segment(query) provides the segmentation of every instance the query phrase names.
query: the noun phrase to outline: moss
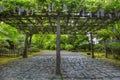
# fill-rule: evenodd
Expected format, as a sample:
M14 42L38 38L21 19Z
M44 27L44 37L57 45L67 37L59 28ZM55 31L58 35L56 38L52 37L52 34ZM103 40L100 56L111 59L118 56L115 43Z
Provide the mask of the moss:
M114 58L112 55L107 58L105 58L105 53L99 53L95 52L94 54L96 59L97 58L105 59L114 64L120 66L120 60ZM91 55L87 55L88 52L83 52L83 55L89 57L91 57Z
M95 58L105 58L105 53L95 53Z
M13 58L9 57L0 57L0 64L6 64L10 62L18 59L22 59L22 56L18 57L13 57L15 58L11 57ZM32 53L28 53L28 57L36 56L37 55L41 53L39 52L34 52Z
M108 58L108 60L116 65L120 66L120 60L118 59L116 59L112 56Z
M11 61L13 61L17 59L20 59L22 57L11 58L7 57L4 57L0 58L0 64L6 64L10 62Z
M95 52L94 54L95 58L105 58L105 53L101 53ZM91 57L91 55L86 55L89 53L91 54L91 52L87 52L83 52L83 55L86 56Z

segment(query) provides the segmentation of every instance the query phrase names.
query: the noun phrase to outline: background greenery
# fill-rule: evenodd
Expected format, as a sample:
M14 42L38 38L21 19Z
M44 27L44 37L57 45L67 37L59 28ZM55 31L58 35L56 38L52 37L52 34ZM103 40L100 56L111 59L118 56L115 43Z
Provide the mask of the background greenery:
M120 32L119 28L120 30L120 24L118 23L114 23L112 27L110 26L109 25L108 29L103 29L99 30L94 34L94 38L97 38L99 40L99 44L94 44L95 53L96 52L105 52L105 42L103 41L110 40L117 40L119 41L112 42L108 42L107 47L108 47L110 51L109 53L115 54L113 55L118 58L119 58L120 54L119 51L120 53L120 45L119 38ZM83 33L81 31L81 34L67 34L61 35L61 50L74 51L84 51L88 52L92 49L89 48L91 47L87 36ZM3 51L8 51L8 49L3 46L9 46L8 42L6 42L6 39L8 39L12 41L13 41L16 46L16 48L24 48L25 35L15 28L3 23L0 23L0 49L1 53ZM44 34L40 33L38 34L34 34L32 38L32 42L31 46L28 50L29 52L33 52L40 51L40 49L45 50L55 50L56 48L56 35L54 34ZM113 29L114 27L115 31L113 33Z
M69 11L78 11L83 10L96 12L98 10L104 10L108 13L105 14L110 13L119 12L120 10L120 0L0 0L0 5L2 5L6 6L2 12L0 12L0 13L4 13L4 11L7 11L12 10L15 8L24 6L26 10L29 9L37 10L35 6L37 1L38 5L39 3L38 7L39 9L44 10L48 10L48 6L54 4L54 10L62 10L64 4L66 4ZM8 49L4 47L7 46L9 46L8 42L5 41L8 39L12 41L13 41L16 47L16 49L22 48L23 49L24 47L25 35L27 32L32 33L33 36L32 37L32 43L28 50L30 52L35 52L40 50L40 49L44 50L43 49L55 50L56 48L56 35L52 34L43 34L39 32L37 33L39 34L33 33L32 32L32 31L34 28L31 30L27 28L18 29L17 27L11 26L2 22L0 22L0 50L1 52L5 51L8 52ZM120 57L120 42L119 44L120 36L120 24L119 22L115 22L107 26L103 29L93 32L93 37L98 39L99 40L99 44L95 44L94 47L95 51L98 52L105 52L105 48L108 48L110 54L114 54L115 59ZM80 31L80 34L73 33L71 34L61 35L61 50L74 51L85 51L89 52L91 49L90 43L88 39L88 38L84 32ZM119 41L108 42L111 40L114 40L112 39L117 40ZM106 47L105 45L105 41L106 41L109 40L107 43ZM15 3L13 2L16 1Z

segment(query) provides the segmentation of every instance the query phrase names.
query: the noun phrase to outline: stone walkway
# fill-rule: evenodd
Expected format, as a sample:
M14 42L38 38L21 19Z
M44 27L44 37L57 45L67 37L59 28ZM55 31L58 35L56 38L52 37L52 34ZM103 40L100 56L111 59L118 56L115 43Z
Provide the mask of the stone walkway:
M29 58L25 59L21 59L21 60L14 61L8 64L0 66L0 80L120 80L120 69L119 67L115 67L110 63L106 61L98 59L91 59L81 55L80 53L70 52L61 52L62 57L61 58L62 62L61 67L62 77L63 79L58 78L54 78L55 74L55 61L56 57L55 56L55 52L43 52L43 54Z

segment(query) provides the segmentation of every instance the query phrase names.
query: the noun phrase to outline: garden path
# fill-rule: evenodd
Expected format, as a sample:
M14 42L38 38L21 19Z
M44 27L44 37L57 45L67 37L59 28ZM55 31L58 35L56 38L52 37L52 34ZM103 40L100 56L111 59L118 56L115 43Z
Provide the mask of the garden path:
M42 54L28 58L24 59L17 60L4 65L1 65L0 68L0 80L120 80L120 68L115 66L109 62L105 60L97 59L92 59L84 56L80 53L74 52L68 52L62 51L61 54L61 66L62 78L64 79L59 79L59 77L55 77L55 59L56 59L55 55L55 51L43 51Z

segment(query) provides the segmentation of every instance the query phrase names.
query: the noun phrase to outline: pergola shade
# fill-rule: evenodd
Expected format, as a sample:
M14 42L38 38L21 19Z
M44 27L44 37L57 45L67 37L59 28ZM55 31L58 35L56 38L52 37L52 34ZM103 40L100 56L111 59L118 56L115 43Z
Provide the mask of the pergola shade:
M56 25L57 27L56 19L59 14L60 18L60 23L61 29L61 33L65 34L75 30L77 32L79 32L81 30L86 32L91 31L99 30L100 29L105 28L105 26L110 24L116 21L119 21L120 15L119 15L120 13L116 13L108 14L110 13L105 13L105 11L89 12L82 11L78 12L59 12L61 11L55 12L49 12L45 11L41 12L33 12L33 11L28 14L27 11L21 12L21 15L17 9L15 14L13 11L7 11L3 13L0 14L0 20L6 23L7 24L11 25L15 27L20 28L24 27L24 29L29 29L30 27L34 28L35 32L40 32L38 31L45 33L56 33Z

